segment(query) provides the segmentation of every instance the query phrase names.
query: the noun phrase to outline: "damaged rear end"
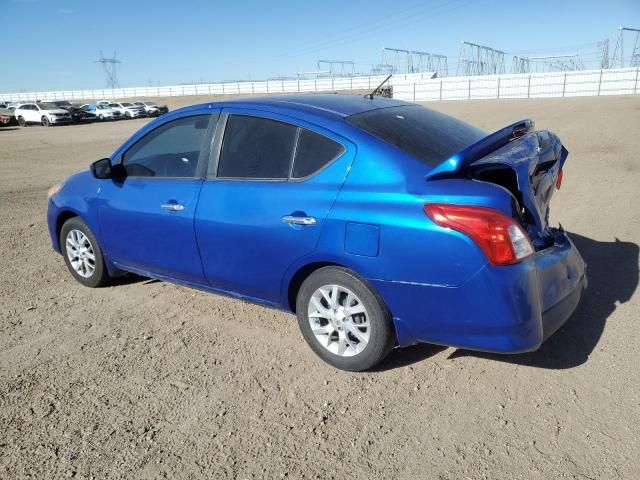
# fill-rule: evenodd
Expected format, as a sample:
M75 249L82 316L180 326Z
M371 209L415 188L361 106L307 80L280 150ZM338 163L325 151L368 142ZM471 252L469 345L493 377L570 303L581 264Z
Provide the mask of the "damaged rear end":
M549 225L550 202L555 192L561 187L564 167L568 154L557 135L547 131L535 131L533 121L524 120L508 126L472 144L432 169L426 176L427 182L454 178L493 184L509 192L512 198L512 210L508 216L503 212L492 211L501 219L497 222L484 214L483 209L475 207L480 213L471 218L464 218L465 213L458 214L459 205L445 205L439 215L430 205L425 206L425 211L435 223L466 233L485 251L489 260L487 273L499 276L512 266L521 270L531 269L535 275L526 277L528 282L535 281L540 315L537 341L528 348L510 349L504 351L519 351L534 350L566 321L577 306L586 284L586 265L574 245L561 227L555 229ZM477 230L480 224L487 244L502 253L502 257L496 256L468 231L470 225Z
M533 121L525 120L508 126L486 137L455 155L434 169L427 175L427 179L456 178L464 178L496 184L505 189L513 196L514 204L513 215L524 228L536 250L540 250L552 244L556 230L549 226L550 203L555 191L560 188L563 176L563 167L569 153L556 135L547 131L535 131Z

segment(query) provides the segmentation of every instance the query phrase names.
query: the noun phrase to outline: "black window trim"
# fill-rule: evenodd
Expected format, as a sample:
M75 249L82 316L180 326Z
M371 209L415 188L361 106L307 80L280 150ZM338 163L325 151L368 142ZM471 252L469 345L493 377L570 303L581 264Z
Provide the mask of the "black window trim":
M207 141L208 138L213 138L213 134L220 119L220 108L209 111L199 110L186 113L180 116L171 118L151 129L132 144L128 146L126 150L120 153L113 161L112 163L123 164L125 155L136 145L150 134L158 129L172 122L186 118L198 116L209 116L209 123L206 129L205 136L203 139L204 145L198 157L195 176L185 177L181 177L132 175L127 175L126 179L137 179L158 181L167 180L181 180L185 181L200 180L206 179L207 169L207 158L210 156L212 141Z
M348 148L343 141L339 141L327 135L307 127L297 124L293 118L289 121L282 119L283 115L265 111L260 113L246 112L234 108L231 112L223 110L218 120L215 134L212 142L211 155L209 159L206 180L220 181L261 182L274 182L278 183L301 182L305 181L317 175L330 166L347 152ZM288 178L267 178L245 177L222 177L218 176L218 170L227 121L230 115L239 116L246 116L275 121L296 127L295 141L289 165L289 171ZM302 177L292 177L300 136L302 129L304 129L329 139L337 143L342 147L342 151L319 169L309 175Z

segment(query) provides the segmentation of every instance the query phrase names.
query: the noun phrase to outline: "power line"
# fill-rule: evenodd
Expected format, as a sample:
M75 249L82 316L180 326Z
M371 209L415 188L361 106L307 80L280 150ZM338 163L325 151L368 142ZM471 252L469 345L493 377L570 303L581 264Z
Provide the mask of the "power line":
M309 53L319 51L325 48L338 46L353 42L357 38L369 34L375 33L376 35L407 26L408 25L423 20L426 15L431 19L446 13L457 10L471 3L477 3L470 0L455 0L451 1L444 1L436 7L430 7L429 11L418 14L407 15L394 19L385 18L338 36L331 39L313 44L291 53L276 57L278 59L287 59L297 57Z
M102 51L99 52L100 57L99 60L94 61L94 63L99 63L102 65L106 78L106 86L111 89L118 88L119 84L117 75L117 71L118 67L122 62L117 60L115 50L112 58L105 58Z
M617 67L624 68L626 63L624 52L624 46L625 32L629 32L631 34L635 33L635 38L632 49L632 52L629 58L628 65L630 67L640 66L640 29L624 27L619 27L618 36L613 58L611 63L614 68Z

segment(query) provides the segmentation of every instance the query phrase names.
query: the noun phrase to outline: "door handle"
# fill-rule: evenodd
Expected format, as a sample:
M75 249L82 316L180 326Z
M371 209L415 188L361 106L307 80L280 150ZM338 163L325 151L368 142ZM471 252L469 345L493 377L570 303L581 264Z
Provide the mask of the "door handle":
M310 226L316 224L316 218L312 217L300 216L287 215L282 217L282 222L295 225L306 225Z
M165 210L173 212L176 212L184 210L185 206L180 204L174 203L171 203L167 204L161 204L160 207Z

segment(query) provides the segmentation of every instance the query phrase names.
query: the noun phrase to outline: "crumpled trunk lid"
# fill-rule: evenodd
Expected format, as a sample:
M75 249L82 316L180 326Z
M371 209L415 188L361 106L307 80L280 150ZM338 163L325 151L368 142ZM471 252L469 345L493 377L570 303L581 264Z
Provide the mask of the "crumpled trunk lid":
M549 207L560 173L568 155L567 150L556 135L547 131L534 131L534 123L528 119L508 126L486 137L455 155L434 169L427 175L426 179L465 177L497 184L509 190L517 201L519 219L527 231L536 249L543 248L553 237L553 231L548 227Z

